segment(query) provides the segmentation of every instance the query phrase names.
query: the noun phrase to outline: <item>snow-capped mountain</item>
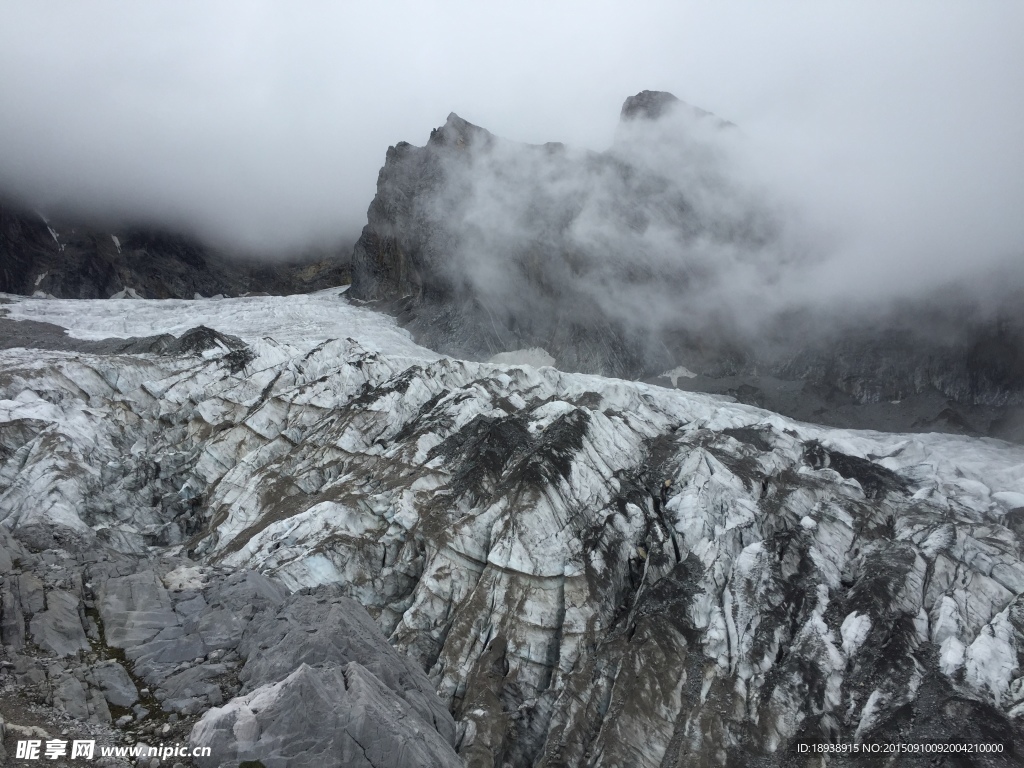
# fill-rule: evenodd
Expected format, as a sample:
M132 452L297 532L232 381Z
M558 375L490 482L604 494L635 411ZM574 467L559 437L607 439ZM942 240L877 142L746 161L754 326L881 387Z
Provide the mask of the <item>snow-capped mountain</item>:
M305 296L189 301L70 301L7 296L2 307L9 348L0 351L0 629L6 748L29 733L86 735L102 743L187 741L213 751L195 765L545 766L819 765L820 757L799 755L797 743L998 742L1003 753L957 756L966 765L1013 765L1023 742L1024 448L1000 441L939 434L892 434L817 427L723 397L545 367L465 361L419 347L397 323L331 290ZM930 764L935 755L909 755L900 765ZM828 764L862 764L840 756Z

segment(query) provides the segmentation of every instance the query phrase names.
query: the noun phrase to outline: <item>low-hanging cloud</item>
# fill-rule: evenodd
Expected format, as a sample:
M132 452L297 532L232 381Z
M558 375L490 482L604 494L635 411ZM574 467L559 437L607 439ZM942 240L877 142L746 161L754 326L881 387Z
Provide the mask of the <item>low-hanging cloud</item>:
M354 234L362 226L385 149L402 138L419 144L450 110L517 142L565 141L572 151L603 151L614 145L621 99L646 87L667 90L736 124L744 146L733 149L743 168L742 195L773 193L759 202L783 239L774 273L768 245L755 254L689 243L705 302L720 294L738 304L813 299L841 303L883 295L897 298L1020 263L1024 246L1024 149L1016 134L1024 112L1024 91L1013 83L1024 62L1016 36L1024 16L1016 6L866 2L843 8L795 2L760 10L719 3L652 3L624 5L522 3L502 8L471 3L391 3L341 7L335 4L100 2L85 7L51 3L4 3L0 31L0 190L42 209L62 208L110 218L139 219L187 228L220 242L271 253ZM576 240L607 236L599 216ZM652 223L646 236L672 238ZM557 178L543 194L555 197Z
M560 323L551 313L580 322L609 320L618 326L656 332L675 326L694 329L743 319L737 310L800 266L802 244L787 231L789 214L764 191L742 181L730 148L735 130L716 118L680 104L659 119L624 120L609 151L598 153L557 145L536 146L513 142L452 122L434 145L442 183L418 190L412 215L429 233L414 247L431 262L427 269L443 270L460 294L476 296L501 326L532 324L539 333L549 332Z
M862 211L839 215L814 187L806 189L764 159L759 146L740 128L664 94L645 93L630 101L609 149L599 153L558 144L530 145L497 137L453 116L426 149L398 152L381 197L385 218L375 222L377 236L396 239L394 248L409 255L413 270L443 277L438 295L457 305L477 305L483 316L449 338L430 330L431 318L418 324L432 343L454 343L453 352L484 355L517 345L541 346L571 366L622 373L690 359L703 348L733 347L740 355L787 357L809 343L828 342L837 331L874 324L891 331L910 322L910 330L949 339L971 330L961 324L1008 308L1007 291L1024 287L1019 254L976 243L969 258L955 258L964 242L945 242L930 232L915 235L911 228L925 224L945 230L949 223L914 215L894 226L849 226ZM914 208L890 201L887 205L905 212ZM606 351L619 343L623 353ZM952 226L972 226L962 219Z

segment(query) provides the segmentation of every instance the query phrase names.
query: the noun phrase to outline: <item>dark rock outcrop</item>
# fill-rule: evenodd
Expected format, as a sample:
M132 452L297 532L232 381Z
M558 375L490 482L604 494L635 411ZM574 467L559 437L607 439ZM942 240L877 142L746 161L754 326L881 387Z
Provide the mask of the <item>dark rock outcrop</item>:
M626 139L607 153L579 152L560 144L528 145L509 142L452 114L422 148L403 142L389 148L365 227L353 253L353 298L379 302L396 313L421 343L448 354L478 358L527 347L541 347L553 354L564 369L628 377L660 369L670 362L646 318L636 318L648 289L657 292L659 302L673 289L682 290L693 277L673 269L646 233L675 228L681 246L707 237L724 247L751 231L764 238L773 225L767 212L751 206L743 213L743 231L714 213L706 196L691 197L674 182L631 155L633 145ZM673 115L681 131L691 131L693 148L699 149L706 129L717 130L725 124L666 95L649 95L630 113Z
M0 292L29 295L39 292L61 298L108 298L122 292L142 298L194 298L196 294L208 297L219 294L235 296L250 292L285 294L309 292L348 282L348 256L341 247L277 262L262 260L249 256L227 254L184 235L142 227L126 227L113 231L101 225L75 221L46 221L42 216L0 199Z
M0 611L4 629L0 651L0 711L15 718L5 724L0 715L0 748L11 752L18 738L94 739L102 747L158 740L211 748L213 754L188 765L213 766L245 764L246 759L287 766L349 765L370 768L462 766L454 748L455 722L423 673L410 658L392 648L364 609L332 586L290 594L279 582L248 570L229 574L177 558L127 556L101 547L79 551L23 547L0 527Z
M327 764L360 768L460 768L464 765L451 745L425 723L407 714L400 698L364 667L353 661L343 667L314 668L304 663L282 681L234 700L229 707L212 711L194 729L191 742L197 747L211 747L212 754L197 761L202 768L216 768L227 765L246 765L246 760L263 765L280 765L292 768L318 768Z
M626 99L621 110L620 116L622 120L643 119L657 120L671 109L681 104L680 100L671 93L645 90Z

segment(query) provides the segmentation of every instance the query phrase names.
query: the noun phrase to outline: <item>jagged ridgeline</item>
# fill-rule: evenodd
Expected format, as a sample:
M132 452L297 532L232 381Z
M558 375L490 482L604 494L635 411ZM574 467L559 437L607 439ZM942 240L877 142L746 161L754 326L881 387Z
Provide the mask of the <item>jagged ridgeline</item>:
M343 284L349 280L347 250L337 245L309 248L304 252L277 259L219 249L186 234L146 224L113 224L71 214L50 218L0 197L0 292L77 299L112 298L189 299L219 295L236 296L251 293L288 294L303 293Z
M930 342L882 322L860 327L825 353L811 345L774 363L771 377L743 374L757 359L736 343L744 330L714 319L715 267L724 259L731 275L767 275L788 257L786 231L769 205L733 179L723 147L735 129L662 93L629 99L614 147L604 154L511 144L452 117L424 148L393 147L356 256L357 293L397 309L406 325L441 350L534 350L489 362L460 359L417 345L395 319L334 292L189 301L70 300L4 295L0 312L0 765L26 740L92 739L100 746L175 743L210 752L182 766L284 768L652 768L821 766L800 744L981 744L986 751L948 756L947 765L1019 766L1024 730L1024 446L954 435L854 431L807 423L842 417L841 394L895 426L932 403L946 421L1010 413L1022 377L1016 321L965 315L970 333L944 333L958 315L938 314ZM947 755L919 752L871 761L839 754L829 766L940 765ZM544 364L551 354L561 366L642 375L656 361L661 385L571 372ZM21 251L28 287L54 292L33 252ZM34 222L38 241L73 251L67 231ZM679 389L702 386L734 393L773 410ZM792 420L773 411L779 401L810 416ZM100 242L131 253L130 241L106 233ZM675 294L674 312L654 311Z
M748 157L738 127L665 93L645 91L626 99L612 146L600 154L555 143L529 145L502 139L452 113L421 148L402 142L389 149L365 228L353 252L353 298L376 302L395 314L420 343L451 356L487 360L499 353L541 348L564 370L640 379L686 389L720 393L798 418L843 427L949 432L1024 439L1024 292L971 295L957 289L884 306L816 308L787 306L788 287L828 254L816 249L796 214L773 196L741 158Z
M729 177L720 134L733 130L729 124L664 93L644 92L626 101L614 147L601 154L552 143L534 146L504 140L452 114L422 149L403 142L389 149L367 225L354 251L354 297L404 302L410 329L431 347L454 354L484 357L527 346L547 349L566 369L625 376L664 371L674 362L664 343L688 328L708 333L713 309L701 296L713 291L723 268L759 269L774 262L779 227L770 209Z

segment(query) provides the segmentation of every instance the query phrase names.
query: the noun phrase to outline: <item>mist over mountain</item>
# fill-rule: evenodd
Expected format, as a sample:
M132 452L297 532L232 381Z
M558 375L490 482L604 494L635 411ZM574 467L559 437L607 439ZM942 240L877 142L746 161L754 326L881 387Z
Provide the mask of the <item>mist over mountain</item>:
M144 221L230 249L274 254L359 233L385 148L401 137L420 144L449 110L504 137L533 144L553 140L603 153L611 145L623 96L646 88L669 91L738 125L753 147L747 164L800 201L802 210L844 244L848 257L804 278L816 294L848 296L856 283L862 296L937 280L959 279L975 265L1019 259L1024 236L1017 212L1024 203L1024 154L1015 129L1024 117L1024 94L1010 82L1023 63L1016 31L1024 22L1024 10L1012 3L970 7L946 3L922 13L919 3L866 0L846 8L780 0L771 7L736 9L703 0L645 0L639 7L565 2L557 8L531 0L508 6L396 2L368 8L314 1L298 7L216 0L198 6L101 0L101 9L8 3L0 27L0 191L55 219L57 206L84 220ZM378 34L387 29L389 56L381 56Z
M196 768L742 768L1015 767L1024 752L1024 186L1022 5L923 4L891 0L833 4L641 0L637 3L382 3L97 0L87 4L7 3L0 12L0 762L80 766L79 745L95 744L97 766Z
M483 359L521 349L541 348L562 368L719 392L806 419L848 426L954 430L1021 438L1024 391L1024 272L1019 265L982 265L953 285L923 271L914 285L881 284L869 294L856 282L819 291L815 276L858 270L847 246L757 172L740 128L662 92L642 92L626 100L612 147L601 154L557 144L527 145L502 139L452 114L421 149L403 142L389 149L368 220L353 253L353 297L385 303L421 343L448 354Z
M262 253L227 252L186 233L171 231L159 226L77 218L51 218L0 199L0 292L67 298L188 298L255 293L294 294L348 283L349 243L334 243L270 258Z
M344 245L311 246L288 257L226 250L156 226L120 225L110 219L50 218L8 205L2 209L1 287L10 292L84 298L116 296L158 298L304 292L345 283L353 278L352 296L396 313L420 342L445 354L476 359L549 361L565 370L643 379L660 385L721 394L805 420L845 427L944 431L1024 440L1024 262L1001 259L988 245L976 264L962 260L919 268L913 276L884 279L877 259L859 259L859 251L880 236L874 229L852 238L766 165L743 128L663 92L644 91L625 99L611 146L601 153L557 143L531 145L502 138L453 114L421 148L402 142L388 150L366 224L350 258Z
M601 154L554 144L534 146L503 140L453 114L421 150L402 143L389 151L367 227L356 247L354 295L365 299L410 296L425 305L480 315L463 323L467 339L437 339L475 353L508 351L510 345L545 347L571 367L629 376L658 356L667 335L684 327L699 333L720 325L736 326L735 309L751 283L765 283L786 261L782 216L764 199L730 175L717 134L727 131L727 125L664 94L663 117L635 112L628 102L613 148ZM572 339L597 335L619 351L580 348ZM416 327L430 338L432 321L424 317Z
M184 745L194 768L260 764L373 768L802 765L807 744L985 744L964 766L1013 766L1024 743L1024 523L1023 448L978 434L1024 441L1024 345L1013 269L967 284L850 294L840 308L800 278L843 265L833 233L802 217L800 207L744 165L741 128L659 91L627 98L613 145L605 152L509 142L452 114L421 148L401 143L389 149L343 291L343 261L239 265L184 235L48 221L36 213L2 210L2 279L24 295L5 294L0 311L0 665L1 759L53 734L143 750L155 738ZM255 294L335 286L303 295L181 299L223 282ZM931 766L934 752L920 751L903 762Z

